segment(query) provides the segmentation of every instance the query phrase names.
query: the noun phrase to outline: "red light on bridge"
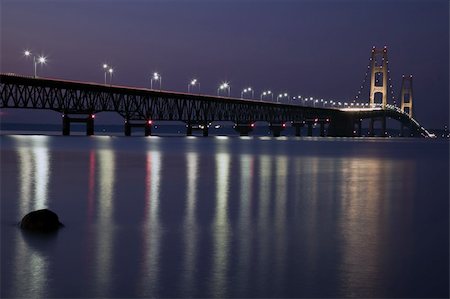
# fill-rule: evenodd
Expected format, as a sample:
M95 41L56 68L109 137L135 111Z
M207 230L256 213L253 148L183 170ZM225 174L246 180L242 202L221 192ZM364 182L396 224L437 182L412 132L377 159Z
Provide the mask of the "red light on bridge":
M147 123L148 125L152 125L153 121L152 123L152 120L148 120Z
M255 126L254 122L253 124L252 122L251 127L254 128Z
M95 115L93 114L91 114L91 118L94 119L95 119Z
M285 128L286 126L285 122L284 124L283 122L282 127Z

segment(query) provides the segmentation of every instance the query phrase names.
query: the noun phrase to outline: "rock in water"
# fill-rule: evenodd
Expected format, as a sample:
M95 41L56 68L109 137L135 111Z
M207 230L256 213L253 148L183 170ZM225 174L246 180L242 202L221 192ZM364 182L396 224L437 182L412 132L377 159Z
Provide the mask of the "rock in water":
M51 232L56 230L63 226L60 222L57 214L47 209L42 209L40 210L33 211L24 216L20 223L20 227L26 230L40 232Z

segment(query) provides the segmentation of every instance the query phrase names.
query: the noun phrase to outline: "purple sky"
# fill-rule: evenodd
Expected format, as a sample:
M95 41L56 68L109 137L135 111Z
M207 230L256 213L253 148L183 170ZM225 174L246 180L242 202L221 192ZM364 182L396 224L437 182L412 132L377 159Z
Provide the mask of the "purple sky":
M338 100L353 99L364 77L372 46L388 46L389 61L395 94L399 93L402 74L414 74L414 106L416 119L427 128L440 128L449 121L449 4L448 0L396 1L322 1L220 1L191 1L187 0L145 1L132 0L114 1L79 1L0 0L1 20L1 71L32 75L32 63L21 54L26 49L48 56L49 63L37 72L39 76L87 81L103 82L102 62L108 62L116 68L113 83L134 86L149 86L149 76L154 71L161 72L163 79L163 89L186 91L188 81L195 76L201 81L202 93L215 94L218 86L224 79L230 82L233 96L239 97L241 90L249 85L255 89L258 96L261 90L266 89L298 95ZM20 119L23 113L8 111L3 121Z

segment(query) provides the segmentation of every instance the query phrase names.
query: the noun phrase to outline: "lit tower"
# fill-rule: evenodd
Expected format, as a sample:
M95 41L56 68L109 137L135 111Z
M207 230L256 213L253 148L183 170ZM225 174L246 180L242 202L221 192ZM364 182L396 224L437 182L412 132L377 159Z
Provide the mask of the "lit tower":
M402 78L401 91L401 110L405 113L409 115L411 117L413 117L413 91L412 84L413 78L411 74L410 76L406 78L404 74Z
M380 93L382 97L381 100L382 108L385 109L387 102L387 92L388 94L387 85L388 87L387 80L388 80L387 75L388 70L387 65L387 48L385 45L382 50L373 47L371 57L371 75L370 98L370 105L374 107L375 101L375 95ZM381 57L381 62L376 59Z

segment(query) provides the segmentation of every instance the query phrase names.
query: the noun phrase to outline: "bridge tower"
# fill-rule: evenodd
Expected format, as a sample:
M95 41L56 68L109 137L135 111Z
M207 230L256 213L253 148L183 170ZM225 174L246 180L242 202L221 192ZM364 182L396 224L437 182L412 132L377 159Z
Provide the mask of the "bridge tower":
M413 78L411 74L410 76L406 78L404 74L402 78L401 93L401 110L405 113L409 115L411 117L413 117L413 91L412 84Z
M371 59L371 74L370 97L370 104L372 107L375 103L375 95L381 92L381 100L382 108L385 109L387 102L388 87L387 78L388 73L387 60L387 48L385 45L383 49L372 48ZM381 58L381 62L376 61L379 58Z

